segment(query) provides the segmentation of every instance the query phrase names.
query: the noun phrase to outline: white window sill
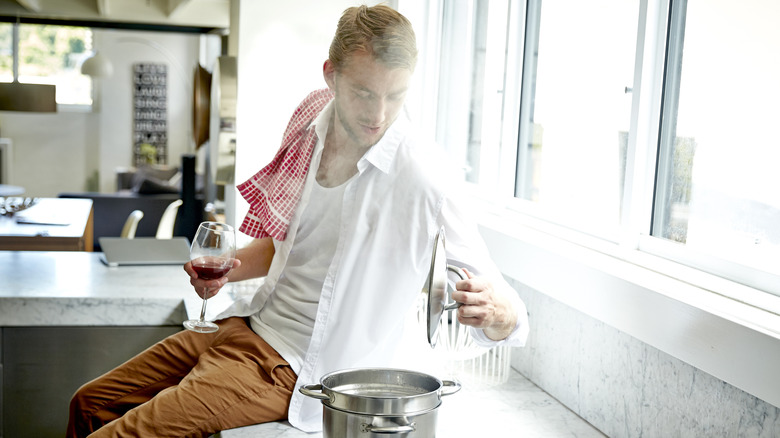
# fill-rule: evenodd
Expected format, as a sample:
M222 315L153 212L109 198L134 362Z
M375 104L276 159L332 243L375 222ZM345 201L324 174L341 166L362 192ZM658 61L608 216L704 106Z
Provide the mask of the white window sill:
M780 364L780 316L770 310L780 309L780 297L756 290L637 251L628 251L602 244L589 245L561 237L548 229L541 229L518 213L507 210L485 214L480 220L481 231L496 262L504 274L530 287L632 336L763 400L780 407L780 381L776 377ZM752 305L733 297L751 297Z
M81 104L57 104L57 111L67 113L89 113L94 112L93 105Z

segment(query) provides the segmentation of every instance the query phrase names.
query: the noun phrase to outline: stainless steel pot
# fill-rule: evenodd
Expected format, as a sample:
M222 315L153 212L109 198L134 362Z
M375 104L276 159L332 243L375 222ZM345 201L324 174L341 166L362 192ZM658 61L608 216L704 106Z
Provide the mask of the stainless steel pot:
M306 385L298 389L304 395L321 400L323 405L323 438L358 438L375 437L388 434L395 434L409 438L435 437L437 410L441 403L441 397L452 394L460 390L460 383L453 381L443 381L426 374L407 370L380 368L365 368L339 371L322 376L320 384Z

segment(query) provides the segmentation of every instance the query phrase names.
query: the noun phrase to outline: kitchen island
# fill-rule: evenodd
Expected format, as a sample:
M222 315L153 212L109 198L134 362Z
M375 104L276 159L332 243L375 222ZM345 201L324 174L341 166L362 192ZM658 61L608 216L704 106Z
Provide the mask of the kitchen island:
M188 303L198 309L198 301L181 266L141 266L109 267L101 261L102 253L58 251L0 251L0 354L2 358L0 395L3 404L0 417L1 435L7 437L62 437L66 426L68 406L71 395L82 384L118 365L157 341L182 329L182 321L186 319Z
M67 419L68 400L78 386L110 369L163 337L182 329L181 323L189 316L197 317L201 302L192 290L182 266L139 266L109 267L100 261L101 253L69 252L0 251L0 316L2 371L2 436L62 437ZM465 382L461 391L443 398L438 413L438 429L444 436L556 436L601 437L599 432L516 372L510 372L508 382L495 385L470 385ZM322 434L306 434L291 427L286 421L227 430L215 435L220 438L269 437L318 437ZM209 301L209 314L216 313L234 297L248 293L257 286L236 284Z

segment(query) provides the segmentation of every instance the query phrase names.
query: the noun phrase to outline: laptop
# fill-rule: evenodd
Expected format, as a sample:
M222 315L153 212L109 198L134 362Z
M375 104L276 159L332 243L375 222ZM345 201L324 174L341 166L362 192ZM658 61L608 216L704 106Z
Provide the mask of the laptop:
M137 237L133 239L129 239L118 237L99 237L99 242L103 254L101 259L107 266L146 265L182 265L189 261L190 244L186 237L174 237L170 239L158 239L154 237Z

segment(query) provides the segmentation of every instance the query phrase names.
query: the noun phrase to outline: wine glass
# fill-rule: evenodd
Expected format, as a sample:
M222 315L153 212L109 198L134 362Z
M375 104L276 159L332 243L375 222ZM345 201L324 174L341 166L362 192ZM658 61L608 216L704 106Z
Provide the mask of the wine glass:
M232 267L236 252L234 228L224 223L207 221L200 224L192 243L190 251L190 258L193 268L200 278L207 280L217 279L222 277L228 273ZM206 306L208 289L204 293L200 318L184 321L183 325L186 329L202 333L210 333L218 330L218 326L212 322L205 321Z

